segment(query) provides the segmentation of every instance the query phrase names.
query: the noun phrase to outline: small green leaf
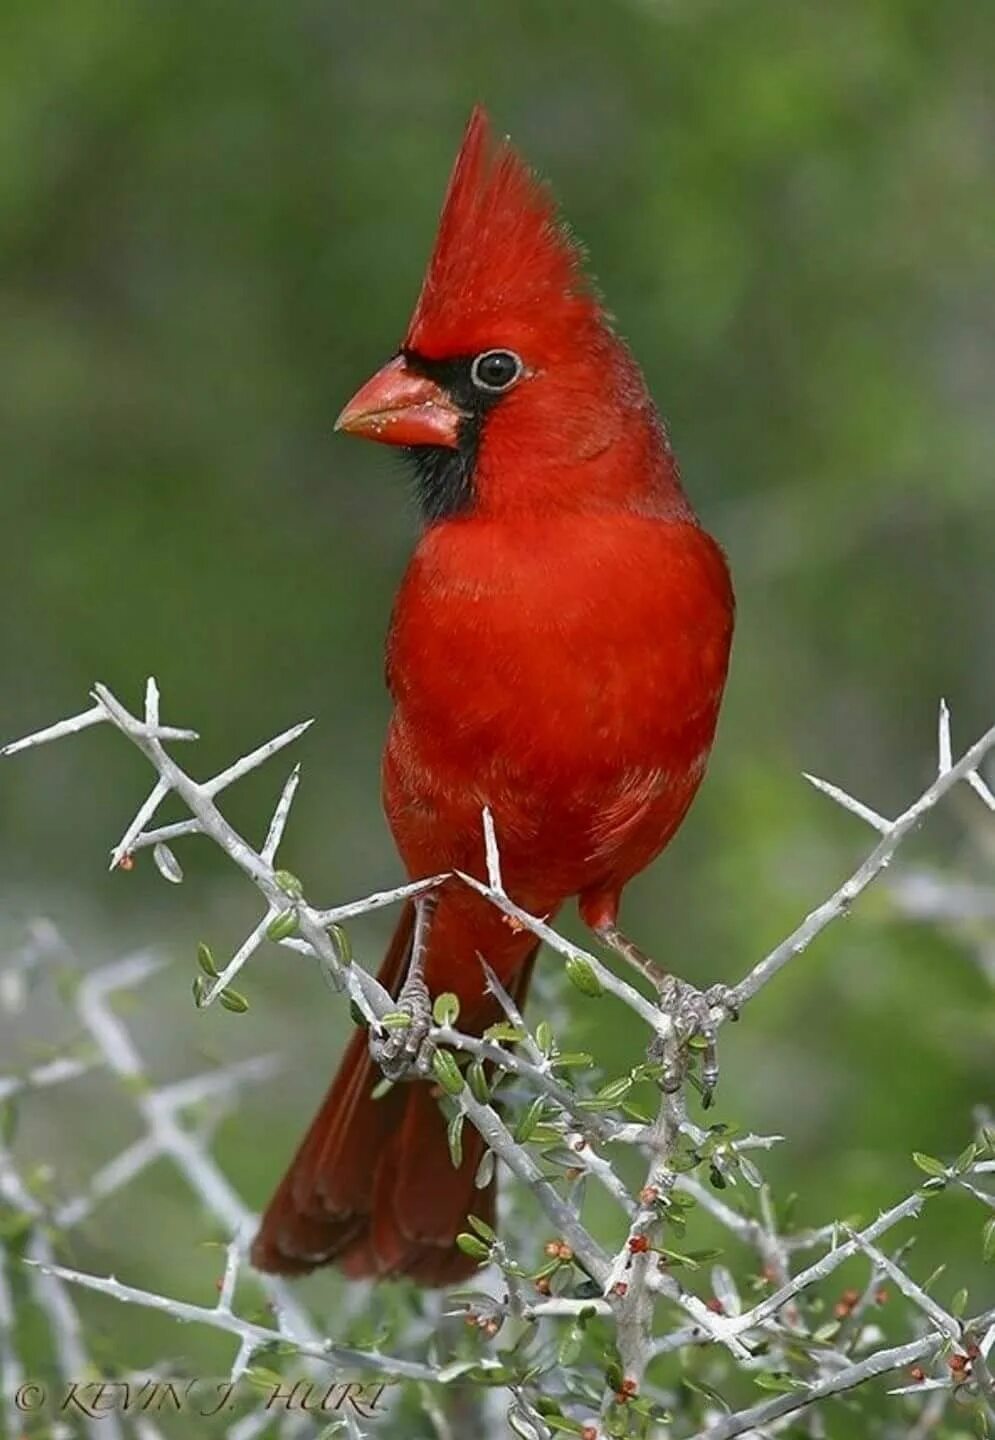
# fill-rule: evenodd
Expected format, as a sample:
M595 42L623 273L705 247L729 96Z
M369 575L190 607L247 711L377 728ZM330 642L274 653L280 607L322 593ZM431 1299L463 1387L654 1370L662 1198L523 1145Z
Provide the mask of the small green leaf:
M555 1434L582 1435L584 1426L579 1422L561 1414L551 1414L544 1417L547 1428Z
M919 1169L932 1178L946 1178L947 1167L937 1158L923 1152L915 1151L912 1157L914 1162Z
M244 1378L249 1385L256 1389L265 1390L281 1386L284 1382L283 1378L279 1373L261 1366L254 1365L245 1370Z
M620 1101L632 1087L633 1083L631 1077L625 1076L608 1083L597 1091L597 1098L614 1103Z
M702 1158L695 1149L691 1148L686 1150L680 1149L671 1157L670 1168L676 1173L681 1174L688 1173L693 1170L702 1162Z
M576 1068L580 1069L588 1068L594 1064L594 1057L588 1052L565 1052L556 1056L552 1062L555 1068L564 1069Z
M472 1229L480 1236L487 1241L494 1242L497 1238L495 1230L486 1222L477 1216L470 1213L467 1217L468 1222Z
M227 1010L233 1013L246 1013L249 1008L249 1003L245 996L237 991L227 987L220 992L218 996L219 1003Z
M525 1030L521 1027L517 1027L503 1020L492 1025L484 1031L484 1038L493 1041L515 1043L521 1041L525 1035Z
M841 1326L839 1321L835 1319L817 1328L813 1335L813 1339L819 1343L827 1344L832 1341L839 1332Z
M465 1116L461 1111L450 1121L447 1127L447 1138L450 1156L454 1168L459 1169L462 1163L463 1155L462 1137Z
M198 974L193 977L192 990L195 1004L199 1009L203 1006L208 987L203 975Z
M543 1020L537 1025L535 1034L536 1042L543 1055L548 1058L553 1048L553 1035L551 1027L547 1021Z
M201 969L206 975L213 979L218 978L219 972L216 967L211 949L205 942L200 942L197 947L197 959Z
M607 1388L616 1392L621 1388L623 1377L621 1365L613 1359L609 1363L606 1368L605 1375L605 1383Z
M467 1079L474 1098L481 1104L488 1104L491 1098L491 1092L483 1064L480 1060L476 1059L469 1066L467 1072Z
M394 1082L385 1076L381 1076L370 1092L371 1098L375 1101L380 1100L390 1092L394 1086Z
M686 1254L664 1247L659 1247L659 1252L670 1264L678 1267L683 1266L693 1271L699 1268L698 1263L691 1254Z
M454 992L444 992L436 997L433 1006L433 1017L435 1024L441 1027L448 1027L454 1025L458 1017L460 1009L459 997Z
M551 1124L538 1124L532 1132L531 1139L532 1143L539 1145L554 1145L560 1148L563 1138L562 1132Z
M327 932L332 939L342 963L348 965L352 959L352 949L348 934L344 928L336 924L332 924L327 927Z
M922 1285L922 1289L928 1294L941 1276L945 1273L946 1267L945 1263L939 1265L930 1275Z
M279 869L274 872L275 882L282 892L292 899L299 900L303 894L303 886L301 880L293 873L284 869Z
M380 1024L385 1030L393 1031L408 1029L413 1021L411 1015L405 1011L389 1011L380 1017Z
M984 1225L982 1233L983 1239L983 1258L985 1262L995 1261L995 1215Z
M641 1081L646 1080L656 1083L664 1078L664 1066L658 1062L641 1062L633 1068L632 1074L634 1081Z
M527 1143L532 1136L541 1119L545 1104L544 1098L540 1097L531 1103L527 1109L519 1118L513 1133L514 1140L520 1144Z
M266 935L271 941L278 942L295 934L298 928L298 917L295 910L288 908L278 913L269 923L266 930Z
M974 1162L978 1155L979 1151L979 1145L975 1142L971 1142L960 1154L954 1164L954 1168L958 1174L962 1174L966 1172Z
M647 1124L651 1123L653 1118L645 1106L641 1106L630 1100L627 1099L622 1102L621 1109L626 1116L637 1123L643 1124Z
M727 1180L718 1166L714 1164L709 1168L709 1180L711 1185L717 1189L723 1189L727 1188Z
M603 987L591 964L582 956L574 954L567 959L565 967L567 975L574 986L582 993L591 998L598 998L604 994Z
M755 1383L759 1388L776 1393L788 1393L802 1387L800 1382L785 1374L778 1374L768 1371L762 1371L753 1376Z
M456 1244L461 1251L471 1257L481 1261L489 1260L490 1252L489 1246L476 1236L467 1232L460 1232L456 1238Z
M596 1096L582 1098L576 1102L577 1108L593 1113L602 1113L616 1108L615 1101L603 1099Z
M958 1290L951 1300L950 1309L951 1313L958 1318L964 1314L967 1305L968 1297L968 1291L966 1287Z
M432 1066L435 1077L438 1082L446 1092L452 1095L458 1095L464 1087L464 1078L451 1052L443 1048L438 1048L432 1054Z

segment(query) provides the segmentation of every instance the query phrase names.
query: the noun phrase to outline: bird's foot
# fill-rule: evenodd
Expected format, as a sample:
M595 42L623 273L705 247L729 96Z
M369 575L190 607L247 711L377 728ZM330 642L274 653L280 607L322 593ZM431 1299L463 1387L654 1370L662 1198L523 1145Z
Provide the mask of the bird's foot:
M629 963L656 989L660 1009L672 1022L672 1031L668 1036L657 1035L651 1043L647 1057L651 1064L662 1066L661 1085L669 1093L677 1092L688 1075L700 1087L704 1108L710 1107L718 1079L717 1028L722 1011L731 1019L738 1018L734 992L724 985L714 985L704 992L667 972L623 933L614 922L597 925L595 931L604 943ZM692 1063L695 1052L701 1052L701 1075L696 1076Z
M667 975L659 986L659 1005L674 1027L672 1040L658 1036L650 1043L649 1056L651 1062L663 1065L661 1085L669 1093L676 1091L691 1072L691 1060L695 1051L701 1054L700 1085L704 1109L710 1108L719 1076L716 1010L725 1010L732 1019L738 1015L731 1002L731 991L725 985L715 985L703 992L678 977Z
M428 1038L432 1023L432 1005L428 990L420 976L409 976L400 993L393 1016L408 1016L408 1023L391 1026L379 1035L371 1031L369 1044L371 1056L387 1079L394 1082L426 1078L432 1075L432 1052L434 1048Z

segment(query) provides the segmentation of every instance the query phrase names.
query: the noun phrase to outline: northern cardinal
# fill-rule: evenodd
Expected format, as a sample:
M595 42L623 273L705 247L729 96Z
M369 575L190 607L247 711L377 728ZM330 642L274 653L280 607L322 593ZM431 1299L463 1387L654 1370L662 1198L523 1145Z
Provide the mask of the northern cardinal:
M732 636L734 600L724 554L700 525L684 492L670 444L640 371L583 276L580 251L562 226L548 193L507 142L494 142L481 108L471 115L449 184L433 254L402 346L342 410L337 429L403 448L412 468L424 526L396 599L387 642L387 680L394 703L383 759L383 801L405 869L413 880L456 869L485 877L482 809L492 810L507 893L534 916L552 916L571 896L598 937L658 982L662 973L617 929L621 891L674 836L700 784L713 740ZM494 1189L474 1187L483 1145L468 1126L459 1168L449 1158L445 1120L429 1082L414 1077L373 1099L380 1073L365 1032L357 1029L323 1103L265 1213L251 1256L261 1270L292 1274L334 1262L352 1277L410 1276L427 1287L461 1280L477 1266L454 1243L470 1215L493 1217ZM521 1006L538 946L532 932L511 927L490 903L452 879L429 905L405 907L378 978L409 1012L416 1040L426 1033L428 994L456 992L461 1030L477 1034L503 1016L482 974L482 955Z

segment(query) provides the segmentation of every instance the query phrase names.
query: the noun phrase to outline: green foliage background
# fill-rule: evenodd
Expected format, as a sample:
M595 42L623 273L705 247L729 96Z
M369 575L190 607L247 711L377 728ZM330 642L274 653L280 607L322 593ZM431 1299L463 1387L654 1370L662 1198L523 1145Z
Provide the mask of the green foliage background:
M0 734L14 736L81 708L96 677L134 701L146 673L159 676L167 719L201 728L201 774L307 714L319 721L299 748L305 773L283 860L328 904L393 882L399 872L378 804L378 753L387 714L380 652L392 594L417 524L395 457L331 434L342 401L394 349L416 292L449 165L470 105L480 98L555 187L670 423L690 494L730 555L741 607L731 680L711 775L681 837L628 895L627 925L651 951L697 982L736 978L841 880L868 846L870 834L803 783L803 768L831 778L888 814L914 796L932 772L936 700L948 696L962 745L995 719L992 472L995 291L995 26L986 0L657 0L355 6L323 0L189 4L6 1L0 21L0 609ZM768 1168L810 1221L877 1209L913 1186L912 1148L949 1154L968 1139L972 1104L992 1098L993 999L972 952L985 938L903 925L879 892L777 981L724 1039L719 1115L788 1138ZM348 1023L312 969L270 949L249 973L250 1015L195 1014L188 998L196 938L225 953L255 921L255 899L208 845L186 846L187 885L167 890L146 860L129 876L104 874L103 858L145 791L144 763L111 733L95 732L5 763L0 773L2 937L11 944L28 915L49 914L90 964L147 943L175 959L135 1018L157 1078L267 1048L283 1053L286 1071L224 1126L221 1155L251 1202L261 1203L326 1081ZM93 1217L74 1257L140 1284L205 1291L204 1225L176 1180L159 1170ZM33 1100L20 1144L68 1190L133 1134L106 1080ZM933 860L991 880L992 831L967 793L902 854L904 867ZM974 1215L951 1199L923 1222L920 1279L943 1257L981 1304L986 1288ZM137 1366L161 1353L216 1354L200 1337L92 1305L120 1354ZM633 1061L643 1037L577 998L575 1036L617 1069ZM230 818L258 835L283 775L271 769L230 795ZM55 1007L28 1031L0 1030L5 1070L63 1034ZM355 947L374 964L387 919L355 928ZM338 1305L336 1281L308 1282L317 1304Z

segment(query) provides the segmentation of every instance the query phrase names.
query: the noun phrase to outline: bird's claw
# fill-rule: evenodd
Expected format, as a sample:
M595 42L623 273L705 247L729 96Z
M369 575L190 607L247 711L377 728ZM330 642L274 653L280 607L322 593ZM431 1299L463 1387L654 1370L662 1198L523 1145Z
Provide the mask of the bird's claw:
M701 1076L702 1102L705 1108L710 1107L719 1076L717 1045L717 1026L713 1011L725 1008L732 1017L734 1013L727 987L716 984L704 992L676 977L668 975L660 987L659 997L660 1007L673 1024L673 1044L657 1036L651 1044L649 1057L663 1066L661 1085L669 1094L679 1089L689 1069L689 1051L701 1052Z
M427 988L421 980L405 982L398 999L395 1010L409 1017L409 1025L397 1028L387 1029L379 1035L371 1031L369 1044L371 1057L381 1070L386 1079L397 1082L409 1079L422 1079L431 1076L433 1044L427 1039L432 1023L432 1006Z

